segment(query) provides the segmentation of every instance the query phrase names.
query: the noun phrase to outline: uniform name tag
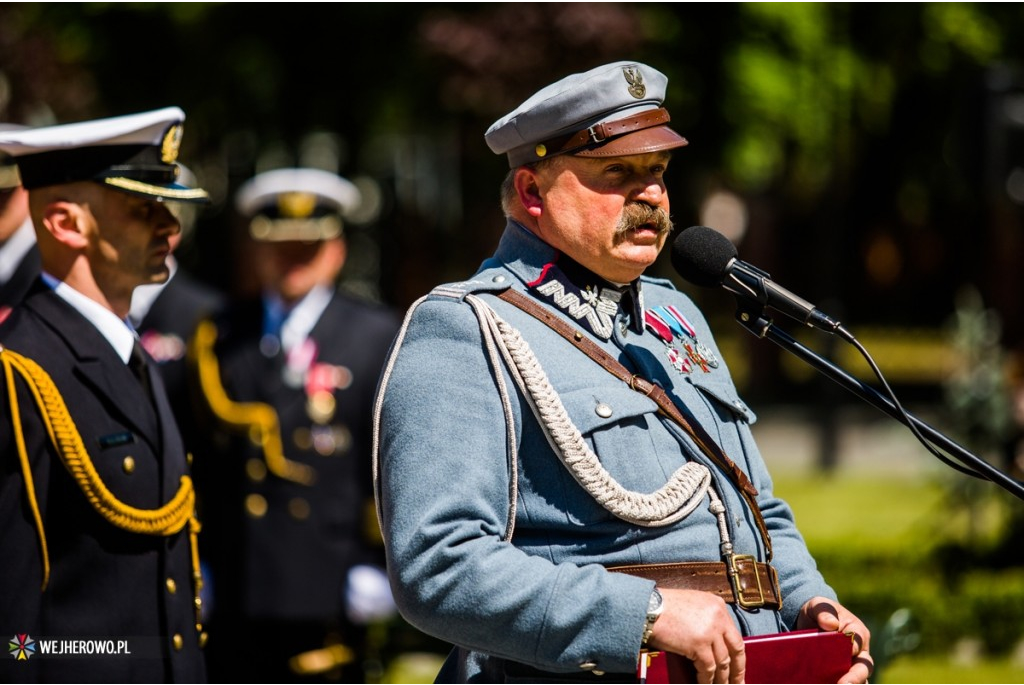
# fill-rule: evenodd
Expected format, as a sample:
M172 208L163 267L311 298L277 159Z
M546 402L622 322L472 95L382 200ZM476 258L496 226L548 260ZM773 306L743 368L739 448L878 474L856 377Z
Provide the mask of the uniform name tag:
M114 434L99 437L98 439L99 445L104 448L114 447L134 443L136 438L132 432L123 432Z

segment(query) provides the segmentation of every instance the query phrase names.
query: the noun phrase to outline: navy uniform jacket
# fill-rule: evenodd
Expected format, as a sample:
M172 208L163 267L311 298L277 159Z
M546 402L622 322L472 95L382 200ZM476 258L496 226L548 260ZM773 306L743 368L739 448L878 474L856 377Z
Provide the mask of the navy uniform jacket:
M483 333L470 296L483 300L528 343L572 421L605 470L629 492L654 493L682 465L695 461L710 468L714 489L722 499L735 552L765 561L765 545L737 488L649 398L631 389L536 319L493 295L514 287L584 335L633 372L657 383L702 426L751 480L771 537L783 598L782 610L743 611L729 605L743 635L766 634L793 628L801 605L816 594L833 598L796 528L789 507L772 494L772 481L749 430L755 416L738 395L704 318L690 300L667 281L642 277L626 303L597 298L601 282L566 278L571 263L520 225L510 221L496 253L470 280L437 288L409 311L378 390L380 443L377 491L392 588L401 613L418 629L457 645L438 682L500 682L523 674L517 665L593 678L583 671L634 674L653 581L606 571L605 566L721 560L719 525L706 496L683 520L665 525L641 526L613 516L588 493L562 463L494 346ZM667 342L644 326L646 312L674 308L693 330ZM502 386L510 401L502 403Z
M0 595L0 630L4 635L27 634L35 640L46 637L138 640L135 650L157 658L121 658L59 659L38 655L25 661L2 660L0 680L51 682L197 682L205 680L205 668L196 627L189 528L167 537L129 532L109 523L90 505L49 441L33 400L17 375L19 409L49 556L50 574L47 588L40 590L44 573L39 540L12 431L11 408L6 387L0 398ZM108 341L83 317L40 281L0 328L0 344L37 362L55 382L103 484L124 504L143 509L158 509L172 498L190 467L158 377L151 373L157 409Z
M204 519L204 539L213 576L214 622L252 619L331 624L343 617L343 596L347 570L358 563L383 563L383 553L374 521L370 467L371 403L386 352L398 327L398 318L389 311L336 292L309 335L317 354L311 365L334 389L312 406L307 377L285 382L285 356L279 352L268 357L261 350L263 309L258 299L239 304L219 319L216 349L224 391L234 403L260 402L271 406L278 417L285 458L312 468L316 480L310 485L279 478L267 469L263 450L250 439L249 431L216 426L214 453L197 460L200 506ZM324 646L310 643L308 650Z
M7 282L0 284L0 308L7 307L12 307L20 302L27 293L40 272L40 257L37 245L33 245L26 253L19 265Z

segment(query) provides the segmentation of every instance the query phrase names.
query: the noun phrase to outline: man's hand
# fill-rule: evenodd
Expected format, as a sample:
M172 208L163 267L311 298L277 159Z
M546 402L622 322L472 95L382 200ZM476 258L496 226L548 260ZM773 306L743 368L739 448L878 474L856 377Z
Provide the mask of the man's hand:
M852 651L853 663L849 671L840 679L838 683L866 683L873 670L874 664L869 652L870 632L858 618L838 603L823 597L815 597L805 603L799 614L796 629L818 628L827 631L839 631L845 633L853 633L853 646Z
M734 622L725 602L717 596L710 593L692 590L659 589L663 597L664 611L655 623L647 646L652 649L677 653L693 661L698 683L740 683L744 681L746 659L742 637Z

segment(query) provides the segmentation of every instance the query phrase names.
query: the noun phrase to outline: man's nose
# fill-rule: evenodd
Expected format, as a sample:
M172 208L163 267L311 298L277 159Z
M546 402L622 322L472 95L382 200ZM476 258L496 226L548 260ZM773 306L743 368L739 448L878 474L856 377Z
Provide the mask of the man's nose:
M661 205L665 196L665 189L661 181L653 178L641 180L640 185L634 196L634 200L647 203L652 206L657 207Z

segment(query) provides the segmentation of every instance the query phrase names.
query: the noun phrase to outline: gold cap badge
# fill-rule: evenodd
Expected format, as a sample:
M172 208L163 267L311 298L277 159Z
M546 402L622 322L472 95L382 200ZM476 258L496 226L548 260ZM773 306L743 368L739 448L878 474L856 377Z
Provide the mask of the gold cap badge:
M183 128L179 123L170 127L165 134L161 146L161 158L164 163L169 164L176 163L178 156L183 134Z
M286 192L280 194L277 199L277 203L280 214L284 217L295 218L303 218L308 217L312 214L316 207L317 200L316 195L311 193L297 192Z

